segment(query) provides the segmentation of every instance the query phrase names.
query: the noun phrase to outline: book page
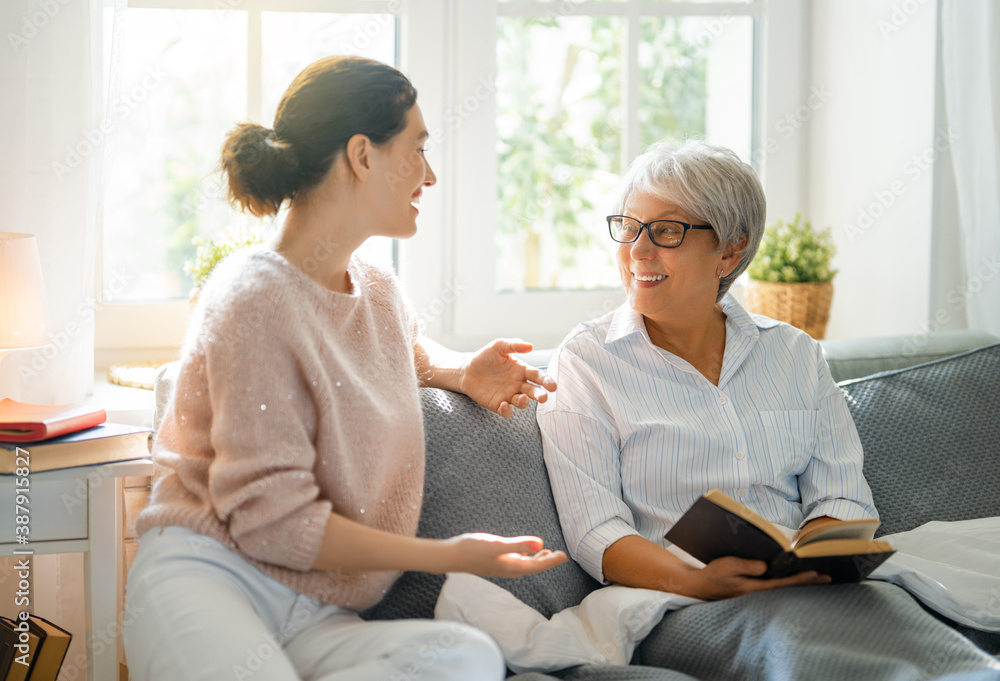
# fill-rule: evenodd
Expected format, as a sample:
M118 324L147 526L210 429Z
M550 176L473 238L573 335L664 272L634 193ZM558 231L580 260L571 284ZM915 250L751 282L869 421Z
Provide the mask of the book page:
M828 541L814 542L796 549L793 554L801 558L829 556L863 556L881 554L890 554L895 551L888 542L880 540L844 539L832 539Z
M856 519L854 520L843 520L811 528L799 533L792 543L793 547L801 546L811 542L838 539L851 539L872 540L875 532L880 525L879 521L875 519Z
M713 489L704 495L704 498L755 526L765 533L786 551L791 549L792 545L784 529L770 522L743 504L733 499L719 490Z

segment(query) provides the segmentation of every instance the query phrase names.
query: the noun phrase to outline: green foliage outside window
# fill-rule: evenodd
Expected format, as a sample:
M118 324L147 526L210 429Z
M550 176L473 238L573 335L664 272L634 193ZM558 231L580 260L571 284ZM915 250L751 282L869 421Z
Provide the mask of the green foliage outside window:
M793 221L787 222L779 219L775 225L767 227L756 256L747 271L752 279L776 283L819 283L831 281L838 271L830 267L835 251L830 228L815 231L810 222L802 219L801 214L797 213Z
M557 273L581 268L581 253L605 248L606 229L603 223L587 218L611 210L607 196L595 196L595 184L613 188L623 173L621 147L624 142L622 126L624 24L620 18L509 18L498 21L498 209L498 236L509 243L523 242L524 289L559 287ZM706 114L706 59L703 48L684 36L680 18L643 19L639 58L640 75L639 138L643 147L662 139L704 135ZM548 90L532 79L541 54L546 56L546 72L560 74L556 87ZM553 230L559 254L541 252L543 231ZM561 40L571 37L566 50L547 49L557 31ZM542 257L557 266L543 277Z
M185 262L184 270L191 278L195 287L201 287L214 269L224 258L236 251L246 247L263 243L264 238L262 234L240 230L229 230L209 239L201 236L195 236L192 241L197 248L194 262Z

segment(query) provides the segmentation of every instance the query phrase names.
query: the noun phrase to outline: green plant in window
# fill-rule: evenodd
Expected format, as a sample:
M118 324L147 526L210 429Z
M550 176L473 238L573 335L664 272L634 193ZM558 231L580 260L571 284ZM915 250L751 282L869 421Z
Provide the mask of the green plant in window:
M261 233L252 231L231 229L223 232L211 238L206 238L202 236L195 236L192 240L196 247L195 261L185 263L185 271L191 278L195 287L200 288L205 282L215 267L230 254L238 250L263 243L265 237Z
M513 286L528 289L559 287L560 272L585 269L588 251L604 249L607 237L603 222L586 221L611 209L594 192L595 180L616 182L622 171L622 61L625 50L623 24L615 18L506 17L498 21L498 91L496 96L498 120L498 230L506 244L522 243L517 261L524 264L523 281ZM677 19L643 22L639 64L642 74L640 102L638 108L642 145L668 137L681 138L705 133L706 59L703 49L689 36L684 36ZM545 59L547 73L560 74L544 88L536 77L538 60ZM555 32L566 49L551 49ZM558 269L542 266L545 259L558 261ZM555 257L542 250L553 247L558 251Z
M831 268L831 261L836 252L830 228L816 231L808 220L803 220L801 214L797 213L793 221L787 222L779 219L776 224L767 227L755 258L747 270L750 277L756 280L775 283L819 283L831 281L838 271Z

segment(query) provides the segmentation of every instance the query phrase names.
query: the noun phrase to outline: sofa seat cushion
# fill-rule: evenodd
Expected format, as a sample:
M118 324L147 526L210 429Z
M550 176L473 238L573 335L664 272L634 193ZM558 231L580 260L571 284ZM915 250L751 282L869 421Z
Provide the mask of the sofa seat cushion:
M847 382L841 384L865 451L864 471L882 520L878 535L908 531L931 520L951 521L1000 516L1000 347L999 343L937 361Z
M484 532L507 536L538 535L551 550L566 550L542 455L541 437L535 419L535 403L505 419L479 406L464 395L425 387L421 391L426 443L426 474L424 498L418 533L422 537L443 538L469 532ZM573 560L541 574L517 579L491 579L546 617L577 604L599 584L583 571ZM365 613L368 619L432 618L437 598L445 579L442 575L409 572L402 575L381 603Z

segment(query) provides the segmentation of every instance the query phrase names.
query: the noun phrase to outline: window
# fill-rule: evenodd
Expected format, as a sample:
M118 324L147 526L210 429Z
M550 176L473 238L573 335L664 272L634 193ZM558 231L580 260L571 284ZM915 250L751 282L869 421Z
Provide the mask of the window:
M621 302L620 283L603 217L610 212L618 182L629 163L647 145L662 138L698 136L731 147L744 159L751 160L755 126L755 71L760 4L633 0L579 2L511 1L474 3L462 29L475 37L461 43L459 81L471 78L461 72L495 74L495 96L484 100L469 125L459 130L459 183L456 279L468 293L456 301L455 331L458 336L543 331L546 345L558 340L576 323L614 309Z
M270 121L278 98L297 71L315 58L332 53L360 53L397 64L413 80L430 134L427 153L439 183L422 197L418 234L411 239L374 246L383 262L392 261L429 334L455 349L472 349L497 336L521 336L541 347L555 346L575 324L615 309L623 300L603 220L623 169L648 143L665 136L701 135L731 147L759 168L774 214L792 214L802 206L802 136L783 137L780 120L801 106L808 93L804 41L806 14L798 0L725 2L661 0L130 0L126 47L147 53L147 62L127 60L121 90L135 102L118 126L117 158L105 215L103 281L97 285L112 299L134 301L102 307L97 319L98 363L169 356L181 340L188 313L182 263L193 252L190 236L209 233L240 219L224 204L222 184L212 170L226 129L235 120ZM164 142L152 124L198 127ZM159 73L149 59L163 61L161 81L149 79Z
M235 123L250 120L270 126L280 97L295 75L313 60L332 54L355 54L399 65L399 0L318 1L314 0L130 0L121 45L119 94L108 104L106 117L114 129L114 159L103 210L97 329L97 349L166 346L177 343L183 330L192 283L184 264L195 259L194 236L210 238L226 232L249 235L271 233L273 222L238 213L227 204L224 178L218 170L219 151L226 133ZM396 247L390 239L370 239L363 247L365 258L394 267ZM111 30L105 32L105 85L112 80Z
M217 170L219 150L226 133L236 121L253 120L270 126L283 91L302 68L320 57L347 51L396 65L396 18L389 14L288 11L288 2L260 3L258 9L221 9L229 6L240 7L241 2L207 4L207 8L174 8L191 4L165 0L161 2L129 3L123 59L122 91L115 157L104 213L104 279L110 280L124 272L126 284L114 299L121 302L186 298L192 285L183 264L195 258L194 236L211 237L225 230L261 233L271 224L233 211L226 202L224 179ZM381 239L365 244L367 257L392 266L392 241Z

